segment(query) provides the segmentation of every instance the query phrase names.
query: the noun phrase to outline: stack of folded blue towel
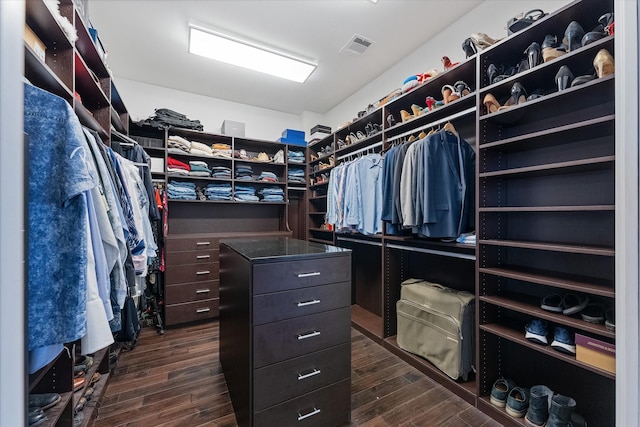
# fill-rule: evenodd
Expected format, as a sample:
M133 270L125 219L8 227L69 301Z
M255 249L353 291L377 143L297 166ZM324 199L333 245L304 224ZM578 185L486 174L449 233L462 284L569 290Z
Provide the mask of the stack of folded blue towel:
M257 193L261 196L261 202L284 202L284 192L282 188L273 186L275 187L265 187Z
M305 177L305 173L304 169L297 168L293 168L289 167L287 176L289 182L305 184L306 182Z
M211 176L215 178L222 179L231 179L231 169L228 167L220 166L216 166L212 168L212 172Z
M196 187L195 183L191 182L187 182L174 180L170 180L167 186L167 194L169 199L188 200L196 200Z
M249 165L238 165L240 166L236 166L235 177L236 180L242 180L249 181L253 180L253 171L251 166Z
M260 200L256 195L256 191L255 187L246 185L240 185L236 184L235 189L234 196L234 200L244 202L249 202L247 201L256 202Z
M207 185L205 189L205 194L209 200L232 200L232 193L231 184L227 183L212 183Z
M291 163L304 163L304 153L301 151L295 151L289 150L288 153L288 162Z

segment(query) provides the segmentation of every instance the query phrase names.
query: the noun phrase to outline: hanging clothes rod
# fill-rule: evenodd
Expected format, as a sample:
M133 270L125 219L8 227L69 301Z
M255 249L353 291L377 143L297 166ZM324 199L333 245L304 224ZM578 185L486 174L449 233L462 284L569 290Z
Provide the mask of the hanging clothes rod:
M136 145L134 143L126 142L118 142L119 145L124 146L132 146Z
M376 143L369 146L365 147L362 148L349 153L341 156L337 158L337 160L341 160L352 156L361 152L364 152L373 149L377 147L382 146L383 142L381 141Z
M338 236L337 239L339 241L343 241L359 243L375 246L381 247L383 243L379 242L376 242L364 240L350 238L342 237Z
M390 243L386 245L389 249L390 248L422 253L437 255L445 256L470 260L476 260L476 256L474 255L465 254L429 249L403 246Z
M446 117L435 121L415 129L403 133L387 139L387 142L393 142L400 139L405 137L442 124L465 116L472 113L476 112L476 107L471 107L467 109Z

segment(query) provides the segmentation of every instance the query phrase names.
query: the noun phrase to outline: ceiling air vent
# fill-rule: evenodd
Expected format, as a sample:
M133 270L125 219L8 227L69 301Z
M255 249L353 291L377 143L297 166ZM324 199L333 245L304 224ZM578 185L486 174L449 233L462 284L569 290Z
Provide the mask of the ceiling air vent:
M375 42L359 35L355 34L342 48L339 52L343 54L354 55L360 55L365 52L365 50L371 46Z

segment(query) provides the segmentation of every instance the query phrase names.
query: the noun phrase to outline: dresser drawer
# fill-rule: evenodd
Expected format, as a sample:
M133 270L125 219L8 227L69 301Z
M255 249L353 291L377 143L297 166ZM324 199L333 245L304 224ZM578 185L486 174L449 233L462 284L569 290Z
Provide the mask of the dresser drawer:
M166 305L165 307L166 321L167 325L171 325L176 324L218 317L219 313L219 298L174 305Z
M313 352L350 341L351 337L350 324L350 307L339 309L307 316L270 323L254 327L253 355L254 369Z
M165 290L165 304L176 304L188 302L200 301L219 297L219 281L217 280L212 281L189 283L174 285L166 285Z
M350 363L351 343L341 345L255 370L253 374L254 411L258 411L345 379L350 377L351 367Z
M165 246L166 252L179 252L183 251L219 249L219 239L215 239L206 237L191 237L185 238L181 237L177 238L172 238L170 237L165 240Z
M205 263L218 262L219 254L219 250L207 249L208 250L196 251L190 251L166 253L166 265L168 267L186 264L201 264Z
M350 380L344 380L265 410L254 413L254 427L293 426L309 427L324 426L338 426L347 424L350 419L351 408L350 403L351 398L350 394L351 390Z
M311 286L349 281L351 280L351 258L347 256L328 257L298 261L260 264L255 265L253 271L253 294L259 294Z
M219 263L202 264L192 264L172 266L167 266L165 273L165 285L174 284L195 282L213 280L217 280L219 277Z
M351 294L351 282L346 282L310 287L253 296L253 324L257 325L321 312L350 306Z

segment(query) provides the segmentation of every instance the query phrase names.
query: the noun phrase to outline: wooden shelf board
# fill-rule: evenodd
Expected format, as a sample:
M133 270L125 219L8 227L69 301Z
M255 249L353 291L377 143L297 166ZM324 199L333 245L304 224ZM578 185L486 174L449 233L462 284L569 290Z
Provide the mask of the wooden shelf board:
M559 277L551 272L534 272L519 270L512 267L481 267L477 270L481 273L519 280L573 291L586 293L611 298L615 298L615 289L611 286L600 285L595 283L568 278Z
M326 212L309 212L309 215L326 215Z
M54 406L46 410L45 413L47 419L42 425L42 427L57 426L62 417L66 410L68 405L72 405L75 404L72 398L74 394L73 392L68 392L64 393L61 393L61 400ZM73 416L73 407L69 411ZM64 422L59 424L64 425Z
M615 250L611 248L592 246L587 246L569 245L553 243L547 243L523 241L501 240L496 240L491 239L487 240L480 240L477 242L481 245L487 245L519 248L571 253L593 255L608 256L615 257Z
M75 61L75 83L76 89L82 98L83 105L90 109L103 108L109 106L110 108L110 97L105 94L99 82L92 77L92 72L89 66L79 54L74 55Z
M78 14L76 9L75 15L76 27L78 38L75 43L77 50L83 58L83 61L101 78L109 77L109 73L101 57L99 56L97 48L92 39L82 17Z
M360 331L367 336L382 345L383 329L383 322L382 317L377 315L362 307L356 304L351 306L351 318L352 326Z
M309 186L309 189L314 189L323 187L328 185L328 182L329 181L318 184L312 185ZM321 197L325 197L327 196L323 196Z
M74 102L74 110L78 116L82 124L93 130L97 132L103 140L108 140L110 136L102 126L98 122L95 118L83 105L78 102Z
M166 152L166 149L161 147L152 147L146 146L139 144L143 149L145 151L148 153L152 153L163 154Z
M209 181L228 182L232 182L233 180L229 178L216 178L208 176L206 177L195 176L176 174L172 173L168 173L167 176L168 179L177 179L200 180Z
M332 230L328 230L319 228L314 228L312 227L307 230L317 232L333 233L333 231Z
M110 108L111 118L111 123L117 131L126 134L128 133L125 129L119 114L118 113L113 106Z
M325 194L324 196L319 196L311 197L308 199L312 201L315 200L320 200L327 199L327 197ZM312 188L310 187L309 187L310 189Z
M207 160L211 160L222 161L226 163L230 163L233 159L229 157L204 156L191 154L186 152L182 153L171 152L167 151L167 155L169 156L176 157L174 156L183 157L187 157L196 159Z
M313 238L309 238L308 241L324 244L326 244L333 245L333 241L326 240L322 239Z
M285 205L289 203L285 201L283 202L243 202L232 200L184 200L167 198L168 202L177 203L190 203L213 204L223 204L246 205Z
M615 156L602 156L604 157L591 158L564 162L552 163L541 165L487 172L479 173L478 176L482 178L517 175L526 175L547 174L551 171L556 171L564 173L572 173L600 169L607 167L612 167L615 160Z
M518 344L529 348L552 357L580 367L610 379L615 379L615 374L611 374L611 373L580 361L576 360L575 356L568 355L555 350L551 347L529 341L524 338L524 331L516 331L514 330L499 324L485 324L479 326L480 330L496 335Z
M479 299L484 302L528 315L547 320L557 324L562 324L570 327L574 329L589 332L597 335L615 339L615 331L608 330L604 325L594 324L584 321L581 319L550 312L542 309L539 306L509 298L502 296L480 296Z

